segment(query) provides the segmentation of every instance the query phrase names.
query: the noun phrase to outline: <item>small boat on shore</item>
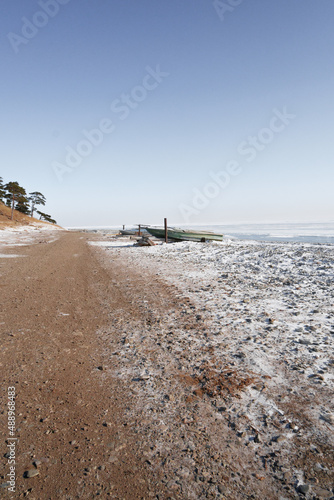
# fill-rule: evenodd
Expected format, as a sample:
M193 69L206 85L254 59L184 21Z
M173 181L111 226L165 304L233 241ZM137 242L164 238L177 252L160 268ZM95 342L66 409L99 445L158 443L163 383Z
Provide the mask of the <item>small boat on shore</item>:
M207 231L202 231L169 227L167 228L168 238L177 241L223 241L223 234L218 234L213 232ZM160 238L165 238L165 228L153 228L145 225L145 229L153 236Z
M136 230L120 230L120 233L123 235L134 235L138 234L138 231Z
M139 234L139 229L129 229L127 230L123 229L119 231L121 235L126 236L138 236ZM141 227L141 233L146 233L145 229Z

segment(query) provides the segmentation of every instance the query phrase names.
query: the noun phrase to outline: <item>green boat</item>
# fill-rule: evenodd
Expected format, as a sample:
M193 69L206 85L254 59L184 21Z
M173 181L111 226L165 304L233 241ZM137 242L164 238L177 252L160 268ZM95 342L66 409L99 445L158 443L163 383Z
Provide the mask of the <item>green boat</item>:
M190 229L185 229L169 227L167 228L168 238L177 241L203 241L203 242L211 240L214 241L223 241L223 234L218 234L213 232L192 230ZM145 229L152 235L158 238L165 238L165 228L153 228L145 225Z

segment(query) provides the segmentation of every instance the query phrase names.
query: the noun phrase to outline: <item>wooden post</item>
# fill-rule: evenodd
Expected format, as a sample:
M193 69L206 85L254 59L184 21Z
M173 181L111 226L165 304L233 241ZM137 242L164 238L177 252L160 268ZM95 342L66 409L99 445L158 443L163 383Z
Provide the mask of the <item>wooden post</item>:
M165 241L167 244L168 240L168 235L167 222L167 218L164 218L164 222L165 234Z
M123 225L123 230L125 230L125 225Z
M141 225L139 224L138 226L139 230L138 231L138 235L141 236Z

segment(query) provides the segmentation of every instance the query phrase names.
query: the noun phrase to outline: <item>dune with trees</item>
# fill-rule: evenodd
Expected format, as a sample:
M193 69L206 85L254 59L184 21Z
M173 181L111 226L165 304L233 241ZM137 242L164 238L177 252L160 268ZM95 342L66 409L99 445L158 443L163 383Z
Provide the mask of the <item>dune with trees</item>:
M5 184L2 177L0 177L0 225L3 226L24 225L28 225L35 221L56 224L56 220L50 215L36 208L40 206L45 206L46 202L46 198L41 192L37 191L27 193L26 189L20 185L17 181L10 181ZM39 219L33 217L35 212L39 215Z

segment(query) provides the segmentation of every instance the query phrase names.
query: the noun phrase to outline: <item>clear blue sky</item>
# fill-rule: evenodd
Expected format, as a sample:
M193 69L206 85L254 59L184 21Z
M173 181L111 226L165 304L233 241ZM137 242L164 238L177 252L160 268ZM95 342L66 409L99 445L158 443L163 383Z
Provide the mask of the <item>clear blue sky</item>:
M193 224L264 221L325 221L334 219L333 183L334 51L334 0L219 0L164 0L14 0L1 7L1 164L0 175L6 181L17 181L29 191L40 191L48 198L45 210L64 226L107 225L142 223L160 223L166 215L171 223L189 222Z

